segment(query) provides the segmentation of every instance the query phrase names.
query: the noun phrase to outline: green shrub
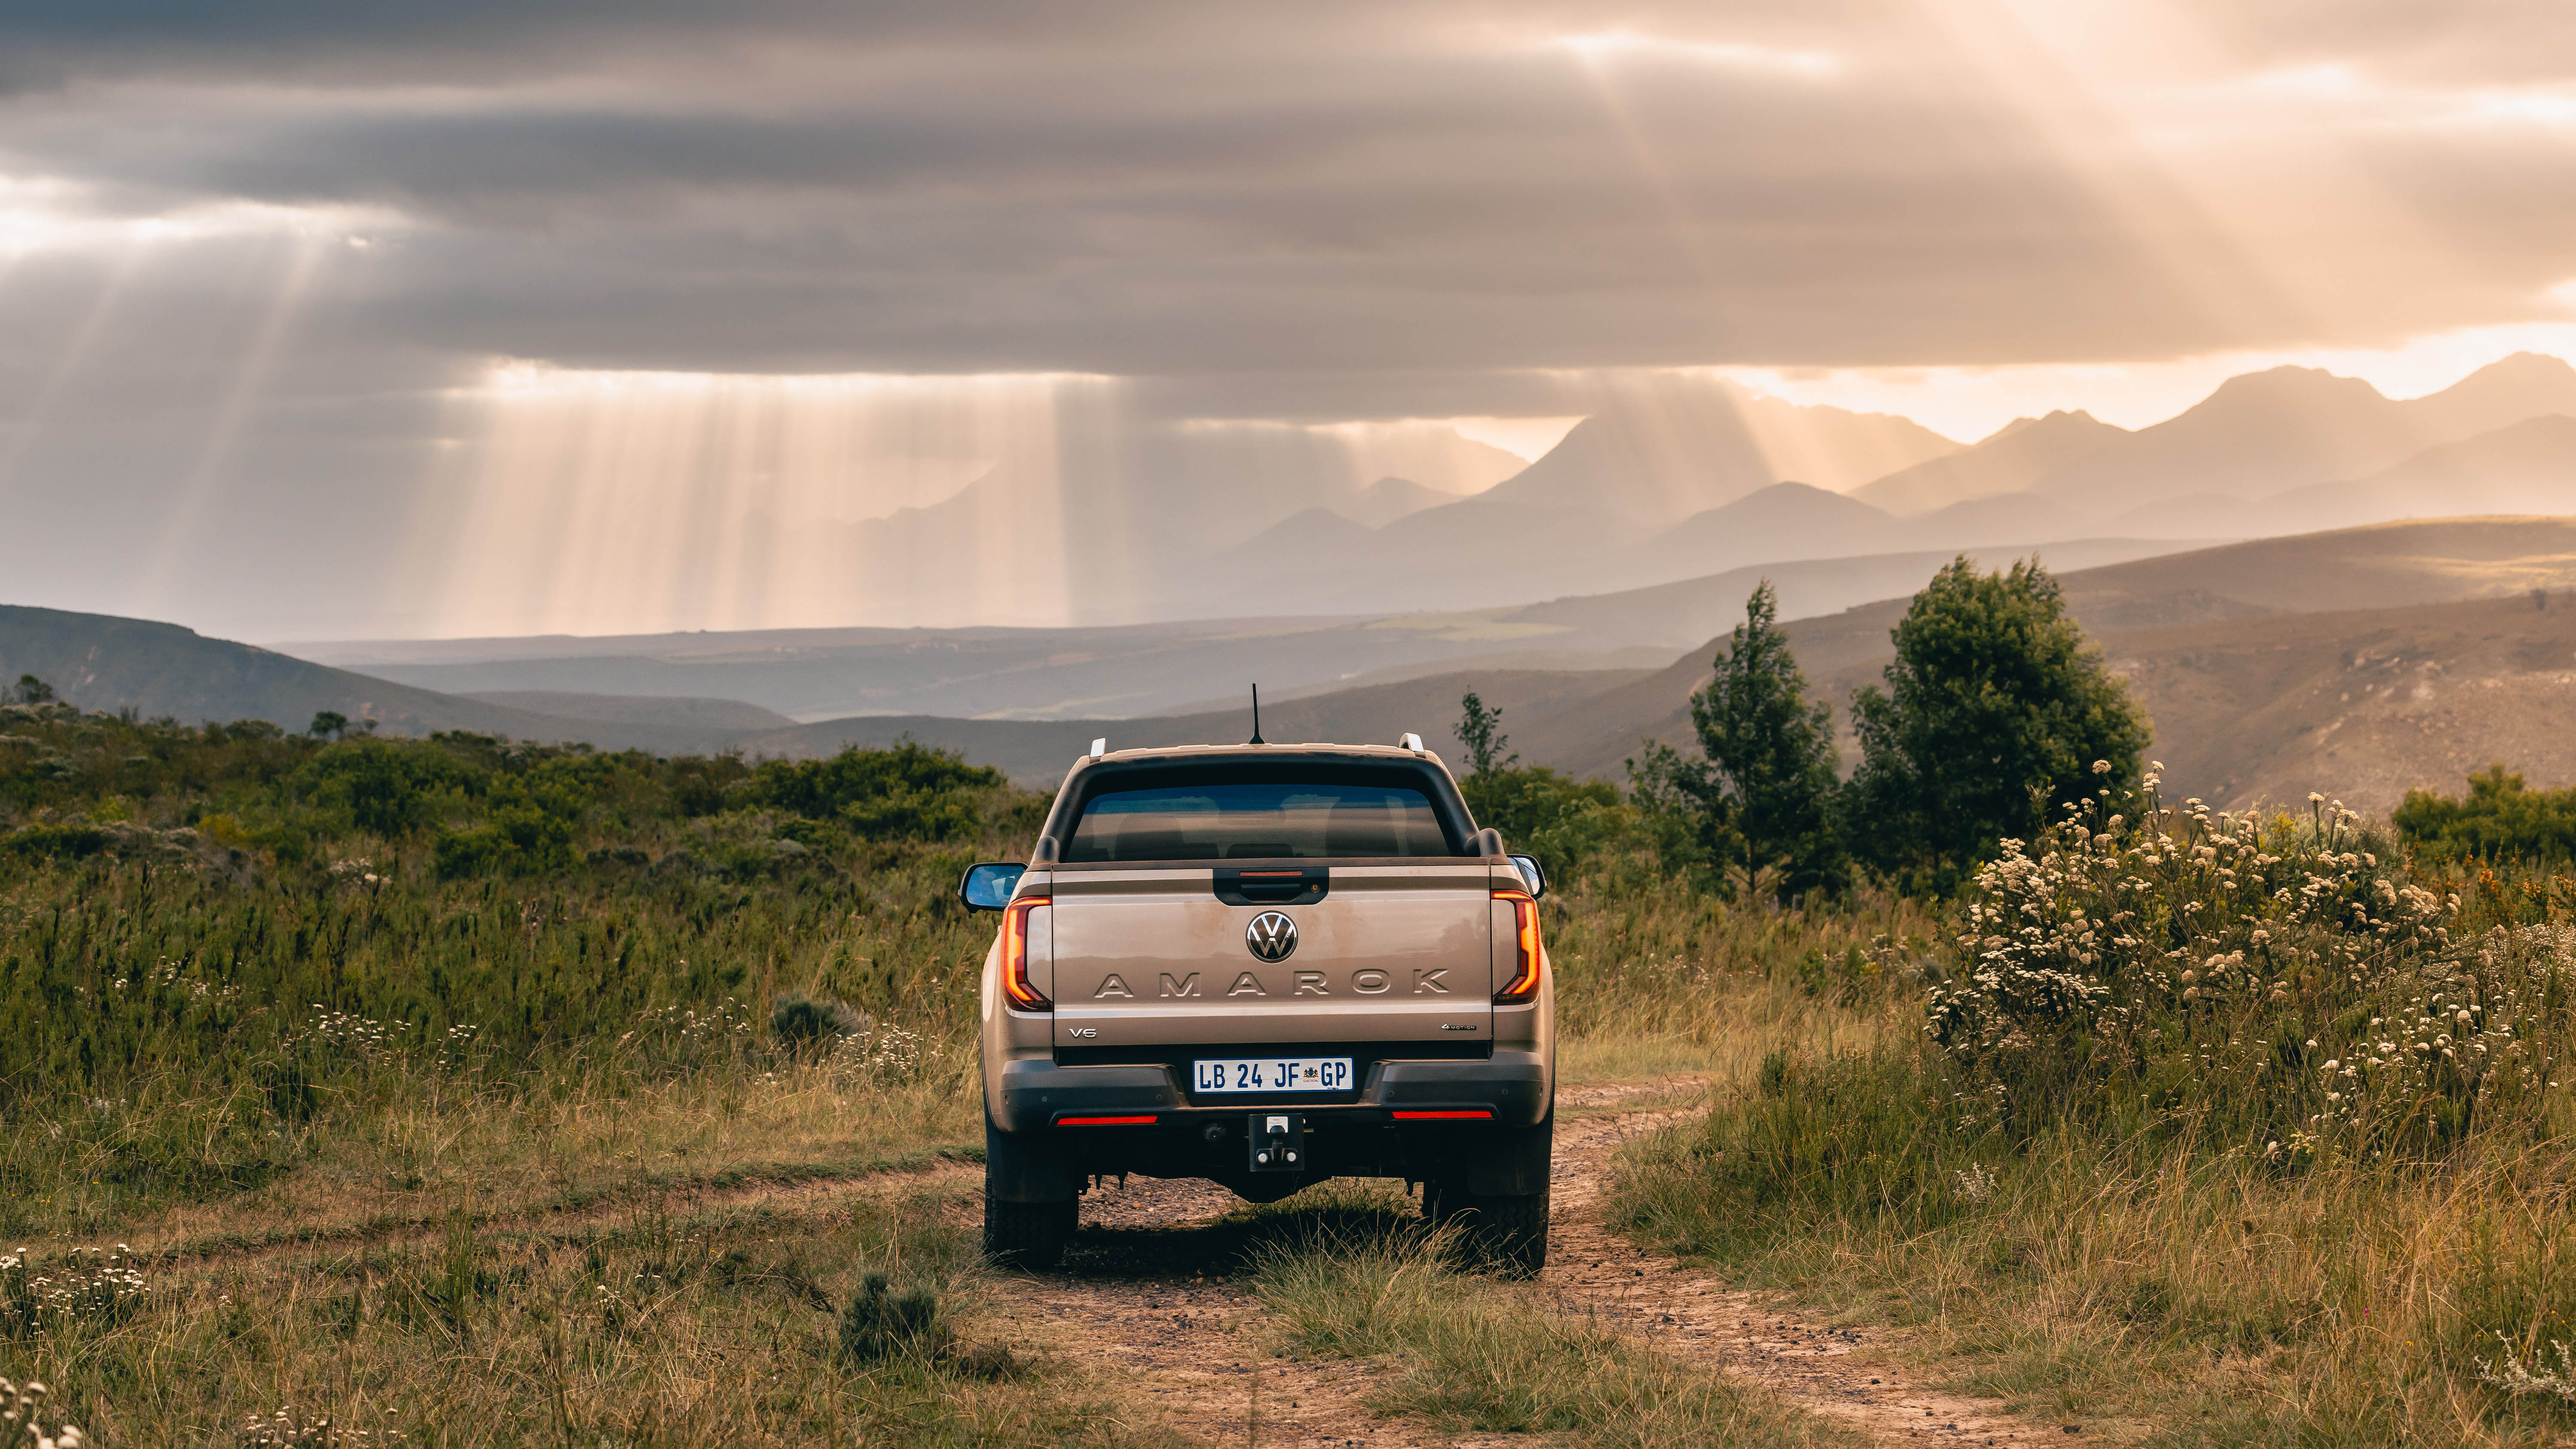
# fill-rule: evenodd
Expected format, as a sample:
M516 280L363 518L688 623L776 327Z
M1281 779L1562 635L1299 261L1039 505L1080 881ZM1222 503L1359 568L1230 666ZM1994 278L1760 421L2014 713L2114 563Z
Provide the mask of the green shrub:
M774 1000L770 1020L771 1033L781 1046L799 1054L829 1048L843 1038L864 1032L867 1025L865 1018L839 1001L815 998L800 992L781 994Z
M567 869L576 862L572 824L542 810L522 805L495 809L485 824L470 829L442 831L433 846L433 868L443 880L498 873L523 875L547 873Z
M984 822L983 798L1002 790L1006 782L997 770L968 765L955 752L933 749L907 740L890 749L848 748L830 759L817 761L766 761L753 768L740 793L741 803L786 812L814 821L838 821L863 839L948 841L973 835Z
M860 838L879 841L906 839L932 841L958 840L975 832L982 818L977 801L963 789L923 790L896 780L882 793L848 800L839 807L839 815Z
M2563 862L2576 858L2576 787L2552 791L2526 789L2523 776L2498 763L2468 777L2469 791L2466 796L2446 796L2424 790L2410 790L2392 820L2400 836L2421 856L2432 861L2494 861Z
M1499 830L1511 850L1534 855L1552 879L1567 879L1600 852L1631 821L1615 787L1595 781L1576 781L1546 767L1501 767L1466 778L1461 789L1478 824Z
M878 1271L865 1274L861 1288L841 1316L838 1335L840 1352L848 1361L865 1364L906 1356L936 1360L953 1348L954 1334L943 1320L937 1295L928 1288L914 1288L898 1294L891 1291L889 1276Z
M38 823L0 837L0 850L30 858L78 858L96 854L108 848L113 839L108 831L93 826Z

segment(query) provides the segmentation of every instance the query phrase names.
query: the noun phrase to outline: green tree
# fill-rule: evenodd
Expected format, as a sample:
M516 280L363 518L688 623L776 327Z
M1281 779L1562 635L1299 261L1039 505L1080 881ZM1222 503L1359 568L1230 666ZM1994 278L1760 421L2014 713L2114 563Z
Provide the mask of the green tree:
M8 693L7 703L28 704L42 704L54 702L57 697L55 690L46 682L31 673L21 675L15 686Z
M327 737L335 741L343 739L349 726L348 717L336 711L324 710L317 712L308 728L307 733L317 739Z
M1499 830L1511 849L1536 856L1552 879L1570 879L1621 827L1626 817L1615 787L1602 782L1573 780L1545 766L1519 766L1517 753L1505 754L1508 739L1498 727L1502 711L1485 705L1475 691L1462 696L1458 735L1466 750L1470 773L1459 784L1476 823Z
M1502 753L1509 738L1498 729L1502 710L1485 706L1478 693L1470 691L1461 698L1462 716L1458 731L1473 776L1482 777L1512 766L1519 758L1516 753L1506 756Z
M1851 789L1856 842L1871 858L1915 889L1947 892L2008 838L2028 840L2067 805L2106 790L2120 798L2138 786L2150 722L2065 610L2061 586L2035 559L2017 562L2005 573L1983 573L1963 555L1937 573L1892 632L1897 658L1884 671L1886 689L1866 688L1853 701L1863 757Z
M1839 790L1829 705L1807 699L1806 682L1776 618L1776 592L1765 579L1748 598L1746 618L1713 661L1713 678L1691 697L1691 715L1702 757L1694 760L1664 746L1650 746L1643 765L1630 765L1642 796L1700 816L1690 831L1718 866L1742 869L1748 882L1769 871L1783 897L1837 885L1843 874L1834 816Z

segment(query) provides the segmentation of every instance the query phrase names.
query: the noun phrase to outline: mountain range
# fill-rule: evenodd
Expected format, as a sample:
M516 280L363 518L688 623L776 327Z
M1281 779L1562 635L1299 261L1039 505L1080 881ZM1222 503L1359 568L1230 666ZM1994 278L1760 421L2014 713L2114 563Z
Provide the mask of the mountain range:
M2518 353L2427 397L2393 401L2362 380L2291 366L2234 378L2176 418L2132 432L2071 411L2018 421L1965 448L1895 418L1787 405L1714 388L1679 400L1667 394L1586 420L1525 471L1473 497L1371 526L1324 509L1308 510L1209 557L1205 568L1176 562L1166 610L1217 589L1281 612L1485 606L1540 592L1584 593L1680 579L1766 561L1926 550L2044 545L2068 539L2247 537L2470 512L2576 512L2576 369L2554 357ZM1759 445L1798 432L1811 477L1784 472L1789 448ZM1866 465L1902 463L1862 482Z

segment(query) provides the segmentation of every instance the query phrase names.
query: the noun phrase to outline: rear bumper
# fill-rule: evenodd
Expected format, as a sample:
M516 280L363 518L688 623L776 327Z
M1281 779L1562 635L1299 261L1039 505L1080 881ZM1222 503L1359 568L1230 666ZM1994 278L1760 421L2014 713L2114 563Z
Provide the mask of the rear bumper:
M1550 1065L1539 1053L1496 1050L1490 1058L1467 1060L1392 1060L1373 1063L1356 1098L1340 1093L1325 1101L1285 1095L1191 1098L1174 1068L1163 1065L1060 1065L1048 1060L1026 1059L1005 1063L989 1109L994 1127L1011 1134L1048 1134L1066 1117L1151 1116L1153 1127L1172 1129L1221 1120L1231 1122L1257 1110L1294 1110L1313 1124L1399 1125L1398 1112L1486 1112L1490 1117L1403 1119L1402 1125L1472 1122L1511 1127L1534 1126L1548 1117L1552 1098Z

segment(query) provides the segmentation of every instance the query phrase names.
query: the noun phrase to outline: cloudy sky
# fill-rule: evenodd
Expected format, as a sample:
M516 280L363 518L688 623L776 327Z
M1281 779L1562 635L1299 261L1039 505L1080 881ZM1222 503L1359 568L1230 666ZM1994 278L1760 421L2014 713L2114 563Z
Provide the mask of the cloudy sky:
M714 388L777 417L848 416L828 510L848 518L930 500L1004 453L1031 396L1111 388L1135 417L1334 425L1437 418L1526 456L1607 380L1669 368L1715 368L1788 398L1901 411L1960 439L2057 405L2136 425L2173 413L2233 370L2317 360L2407 396L2519 347L2576 352L2576 7L2535 3L1934 3L1345 4L620 3L385 5L19 0L0 13L0 586L5 601L151 615L253 637L437 632L493 488L544 492L547 469L494 463L495 442L594 463L634 409L564 409L565 396ZM535 396L560 434L528 445Z

